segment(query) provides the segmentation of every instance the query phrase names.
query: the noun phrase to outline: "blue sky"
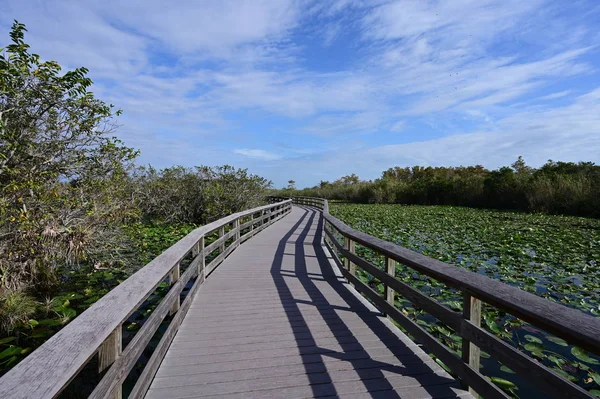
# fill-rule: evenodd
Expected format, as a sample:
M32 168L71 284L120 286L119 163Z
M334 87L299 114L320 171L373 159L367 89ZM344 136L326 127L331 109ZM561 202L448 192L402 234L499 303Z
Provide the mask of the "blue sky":
M3 0L0 22L1 43L8 43L8 32L13 18L26 24L32 50L69 68L86 65L95 84L94 93L124 110L116 134L129 145L141 149L140 163L162 167L178 164L189 166L230 164L267 177L280 188L293 178L300 188L356 172L362 179L374 179L391 166L481 164L493 168L512 163L520 154L533 166L552 160L600 162L600 3L596 0L424 0L378 1L339 0L155 1L62 1Z

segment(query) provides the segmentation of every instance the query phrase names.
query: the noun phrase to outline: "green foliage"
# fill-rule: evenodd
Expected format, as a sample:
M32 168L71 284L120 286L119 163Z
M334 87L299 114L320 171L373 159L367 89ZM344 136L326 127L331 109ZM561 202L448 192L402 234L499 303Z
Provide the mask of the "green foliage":
M381 178L374 181L360 181L356 175L345 176L331 183L323 182L312 188L301 190L281 190L273 194L283 196L313 196L358 203L440 205L450 205L514 210L594 217L600 217L600 167L590 162L570 163L549 161L537 170L526 165L522 157L510 166L490 171L481 166L457 167L394 167L383 172Z
M88 69L80 68L64 73L55 61L41 62L39 55L29 53L29 47L24 41L25 26L15 21L11 33L12 42L0 56L0 270L2 281L0 291L20 289L46 291L55 283L55 269L65 265L76 267L80 262L101 262L112 248L118 246L120 233L113 227L133 213L126 183L126 170L137 153L109 135L113 118L119 112L95 97L88 90L92 82L86 75Z
M330 212L352 227L382 239L503 282L561 304L577 309L600 318L600 220L583 218L482 210L460 207L430 206L368 205L330 203ZM524 351L558 373L588 389L600 389L597 379L600 369L600 357L587 352L490 306L484 306L482 312L482 326L500 338ZM403 265L396 265L396 277L454 310L461 310L462 293ZM424 312L399 295L395 305L458 354L461 349L461 338L436 319ZM494 382L514 395L517 389L500 380L519 386L518 376L497 364L494 359L483 356L484 370L492 370ZM383 257L358 244L355 249L358 255L383 268ZM382 284L371 276L359 269L356 274L371 286L382 291Z
M121 113L95 97L89 90L92 84L85 67L63 73L59 64L53 61L41 62L39 55L31 54L24 40L25 26L15 21L11 33L12 44L0 50L0 374L11 367L130 275L195 228L192 223L203 223L261 204L270 181L231 166L186 168L174 167L158 171L152 168L135 168L132 164L138 153L111 136L115 117ZM136 331L169 288L162 284L126 324L126 332Z
M179 166L168 168L158 171L151 167L139 169L134 177L140 198L140 205L144 214L151 218L166 222L203 224L243 210L258 206L263 202L267 190L270 186L271 182L259 176L248 173L247 169L237 169L227 165L216 167L204 167L186 168Z
M36 311L37 302L31 297L26 295L22 292L18 291L6 291L0 298L0 333L10 333L14 327L20 323L26 323L29 321L29 317Z

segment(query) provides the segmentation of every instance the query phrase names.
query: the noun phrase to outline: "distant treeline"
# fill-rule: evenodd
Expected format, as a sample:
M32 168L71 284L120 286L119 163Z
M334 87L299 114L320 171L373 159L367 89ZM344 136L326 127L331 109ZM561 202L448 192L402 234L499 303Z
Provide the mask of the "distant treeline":
M317 186L300 190L289 187L277 192L281 195L298 195L324 197L328 199L349 201L358 203L442 205L449 205L513 210L593 217L600 218L600 167L591 162L559 162L549 161L540 168L528 167L520 156L510 167L502 167L496 170L489 170L480 165L463 167L394 167L383 172L381 177L373 181L362 181L355 175L345 176L333 182L323 181Z

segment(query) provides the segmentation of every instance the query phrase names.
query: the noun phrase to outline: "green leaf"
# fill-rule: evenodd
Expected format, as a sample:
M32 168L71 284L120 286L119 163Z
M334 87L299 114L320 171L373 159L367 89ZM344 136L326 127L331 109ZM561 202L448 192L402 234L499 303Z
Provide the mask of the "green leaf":
M553 355L549 355L548 358L548 359L554 363L559 367L565 363L565 360L561 358L557 357Z
M586 363L593 364L600 364L600 362L597 360L589 356L589 354L584 350L578 347L572 347L571 349L571 353L579 360Z
M564 370L558 367L552 367L552 370L563 377L575 383L579 381L579 379L573 375L572 375L568 373Z
M554 343L564 347L568 346L568 343L564 340L558 337L552 336L548 336L545 338Z
M491 377L490 380L495 384L502 388L509 389L513 389L517 388L515 384L513 382L497 377Z
M590 378L591 378L595 381L594 382L600 386L600 374L593 372L589 372L588 374Z
M596 389L591 389L593 390L588 391L598 397L600 397L600 390Z
M543 346L540 344L535 342L532 342L525 344L524 347L527 351L534 352L539 352L543 351Z
M2 345L13 341L17 338L15 337L5 337L7 338L0 339L0 345Z
M0 353L0 359L1 359L15 355L19 353L23 350L23 348L16 346L11 346Z
M543 341L539 338L532 335L527 334L523 337L528 341L534 343L542 344Z
M511 370L511 369L504 365L502 365L500 369L502 371L506 373L513 374L515 374L515 372Z

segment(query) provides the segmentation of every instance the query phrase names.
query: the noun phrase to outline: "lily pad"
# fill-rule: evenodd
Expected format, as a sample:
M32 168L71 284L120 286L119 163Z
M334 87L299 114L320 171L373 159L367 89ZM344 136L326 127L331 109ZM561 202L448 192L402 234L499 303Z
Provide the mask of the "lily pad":
M572 347L571 349L571 353L579 360L583 362L596 365L600 365L600 361L597 360L589 356L588 352L578 347Z
M566 347L568 346L568 343L564 340L561 338L553 336L548 336L545 338L552 342L561 346Z
M542 344L543 342L541 339L535 336L527 334L523 337L528 341L534 343Z

